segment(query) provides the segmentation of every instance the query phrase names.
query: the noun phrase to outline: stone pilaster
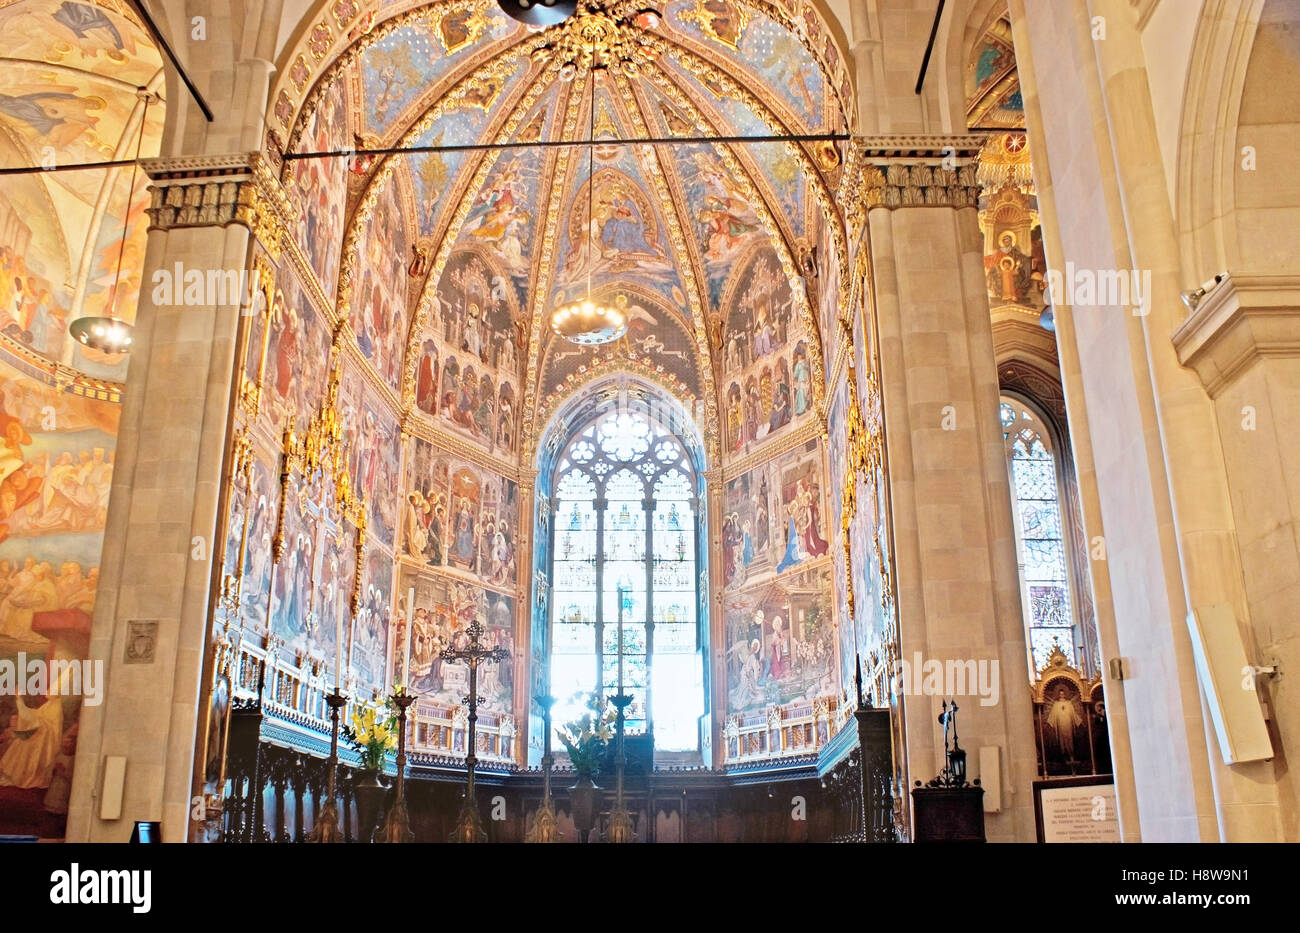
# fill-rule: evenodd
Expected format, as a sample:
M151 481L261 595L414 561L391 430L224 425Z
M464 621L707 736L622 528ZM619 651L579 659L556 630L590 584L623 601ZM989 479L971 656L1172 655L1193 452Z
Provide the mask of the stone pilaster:
M893 137L854 141L858 178L850 183L843 199L852 224L866 222L880 339L881 377L890 470L901 657L911 665L918 653L924 660L994 662L998 671L998 691L985 706L977 696L959 697L962 741L970 753L971 777L978 777L979 748L998 748L1002 809L986 815L989 840L1030 840L1035 838L1030 784L1036 774L1032 714L1024 688L1028 666L1020 604L1010 495L998 414L998 385L977 215L974 155L983 139L964 137ZM942 732L937 723L940 696L904 696L909 776L928 781L943 767Z
M156 272L174 280L177 270L220 273L250 269L256 239L275 252L284 233L277 188L256 155L149 160L145 167L153 182L151 220L129 377L124 392L113 484L89 656L103 661L108 688L102 705L82 709L67 836L73 841L126 841L135 820L161 820L166 841L183 841L188 833L197 724L203 694L209 618L223 481L230 448L229 428L234 399L240 289L212 304L212 294L188 305L175 286L167 304L154 305ZM107 757L126 757L121 817L101 820L101 779Z

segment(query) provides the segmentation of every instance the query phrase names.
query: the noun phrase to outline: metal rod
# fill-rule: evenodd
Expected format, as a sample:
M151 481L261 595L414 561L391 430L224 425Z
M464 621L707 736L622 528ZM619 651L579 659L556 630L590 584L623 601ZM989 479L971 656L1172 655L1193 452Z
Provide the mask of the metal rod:
M213 122L214 116L209 106L177 58L148 11L144 8L142 0L127 0L131 6L142 19L155 42L159 45L170 62L177 71L188 90L208 122Z
M917 81L914 92L919 95L921 93L928 66L933 49L946 0L939 0Z
M312 152L285 153L282 158L287 161L316 158L356 157L422 153L492 151L513 149L676 144L739 144L785 142L841 142L851 139L850 134L834 133L818 134L779 134L763 136L682 136L611 139L512 141L483 143L331 150Z
M136 164L137 160L132 159L88 163L62 164L47 166L25 166L0 168L0 176L59 172L92 169L107 169L127 167Z

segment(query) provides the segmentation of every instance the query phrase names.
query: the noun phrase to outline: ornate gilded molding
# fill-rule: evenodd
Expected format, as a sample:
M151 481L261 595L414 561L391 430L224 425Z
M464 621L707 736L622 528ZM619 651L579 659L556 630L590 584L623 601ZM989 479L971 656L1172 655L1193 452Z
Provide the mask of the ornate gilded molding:
M457 435L437 429L434 419L421 410L407 410L401 421L401 430L410 437L422 439L436 446L440 451L471 462L501 477L520 483L524 480L522 472L513 463L494 456L470 442Z
M968 134L959 136L900 136L856 137L851 141L849 155L839 191L839 201L846 213L852 233L856 235L865 226L866 214L872 208L892 209L931 206L957 208L977 206L980 190L978 175L978 156L987 139L985 135Z
M149 214L151 231L239 224L249 229L275 259L279 257L283 238L292 227L293 219L297 216L294 203L275 178L261 152L220 156L196 156L141 159L141 166L151 181Z
M725 463L721 470L724 482L734 478L762 463L770 461L805 444L810 440L825 436L825 423L816 417L806 419L797 427L740 458Z

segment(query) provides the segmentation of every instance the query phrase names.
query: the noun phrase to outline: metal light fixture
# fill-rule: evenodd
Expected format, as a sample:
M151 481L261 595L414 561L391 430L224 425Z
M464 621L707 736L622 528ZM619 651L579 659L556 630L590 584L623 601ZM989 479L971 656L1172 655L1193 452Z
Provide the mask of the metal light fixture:
M1181 292L1180 297L1189 313L1193 313L1203 298L1212 291L1227 277L1227 273L1215 275L1212 279L1208 280L1195 290Z
M154 95L145 88L138 88L137 95L144 103L135 158L127 193L126 206L122 220L123 226L115 275L111 303L108 309L108 316L86 316L75 319L69 325L69 334L82 346L105 353L120 354L129 352L133 339L133 325L117 317L118 305L120 298L121 270L129 228L128 220L131 198L135 186L149 106Z
M70 335L81 345L107 353L124 353L129 351L132 340L133 325L114 317L91 316L75 319L69 326Z
M588 213L586 218L587 234L587 283L586 298L553 309L550 319L551 327L554 333L573 343L586 346L597 346L617 340L627 332L627 317L621 309L608 307L594 300L592 293L592 278L593 252L596 248L596 233L593 228L594 198L595 76L599 68L595 63L595 50L593 47L593 64L588 73L591 86L590 122L588 141Z

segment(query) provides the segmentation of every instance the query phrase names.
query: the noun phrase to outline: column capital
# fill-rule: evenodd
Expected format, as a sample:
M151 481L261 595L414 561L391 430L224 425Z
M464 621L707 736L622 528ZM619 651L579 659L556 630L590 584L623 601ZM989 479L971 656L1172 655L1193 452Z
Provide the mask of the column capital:
M987 139L984 134L954 135L856 136L849 142L849 152L839 190L839 200L854 232L861 229L868 211L875 208L940 207L958 208L975 206L979 195L977 168L979 154Z
M279 255L281 238L290 231L299 212L293 197L283 188L261 152L141 159L141 166L150 180L150 231L239 224L249 229L274 257Z

